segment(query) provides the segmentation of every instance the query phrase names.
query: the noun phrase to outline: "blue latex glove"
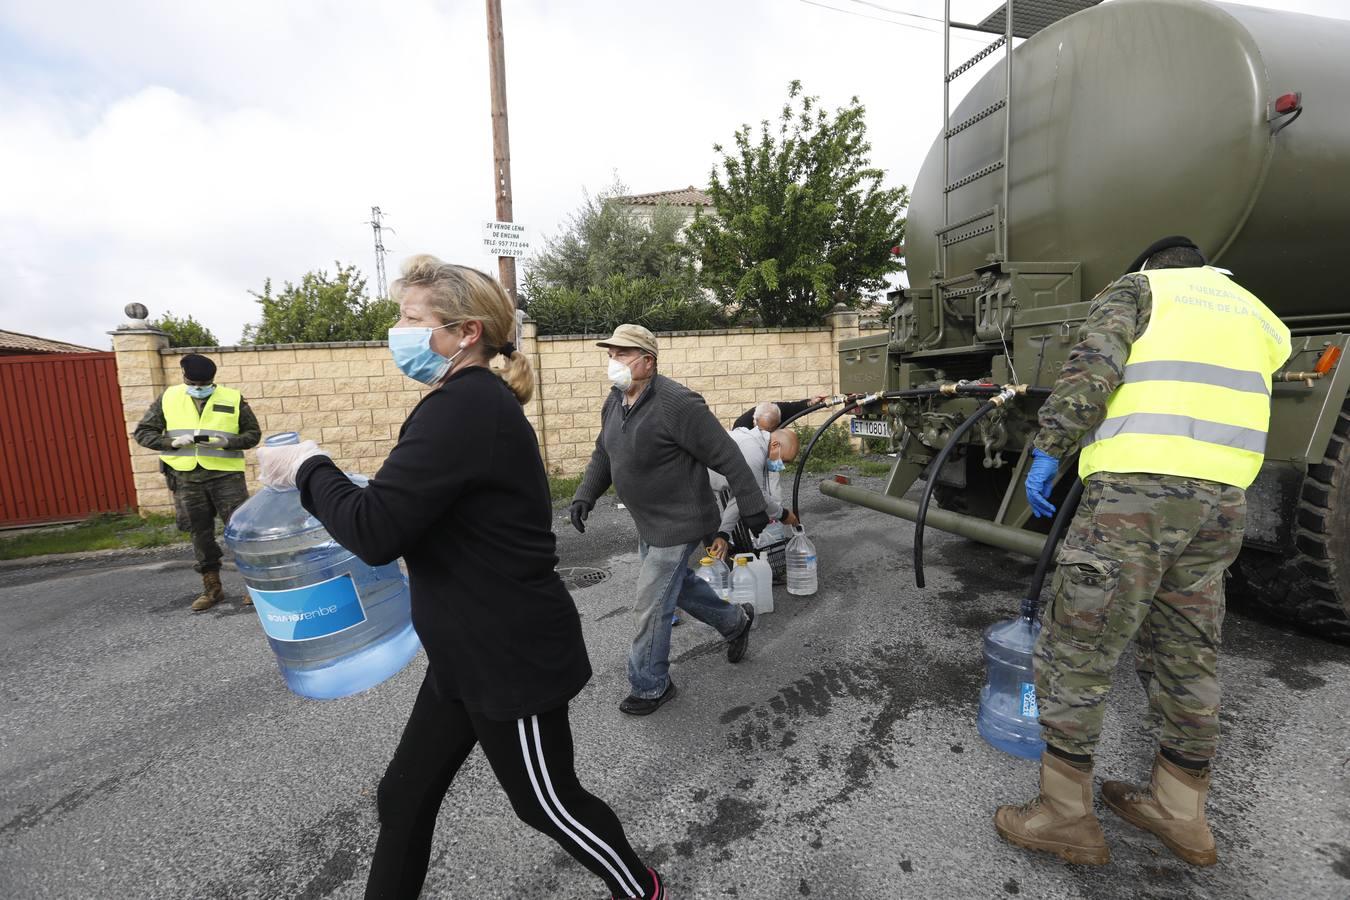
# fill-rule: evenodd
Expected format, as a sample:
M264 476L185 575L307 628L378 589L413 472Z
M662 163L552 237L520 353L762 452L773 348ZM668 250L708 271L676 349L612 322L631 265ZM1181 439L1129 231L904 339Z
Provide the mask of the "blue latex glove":
M1032 449L1032 462L1026 478L1026 495L1035 517L1052 517L1057 509L1048 499L1053 486L1053 482L1058 470L1059 460L1038 449Z

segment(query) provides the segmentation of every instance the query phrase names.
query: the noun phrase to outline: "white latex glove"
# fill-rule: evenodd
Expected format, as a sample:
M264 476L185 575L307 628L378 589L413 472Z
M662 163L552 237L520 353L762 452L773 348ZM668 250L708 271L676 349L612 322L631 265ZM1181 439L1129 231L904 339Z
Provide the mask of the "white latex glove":
M214 448L223 448L227 445L228 441L225 437L218 435L210 435L204 445Z
M172 447L175 449L180 449L194 443L194 439L193 435L188 434L186 435L180 435L172 439Z
M277 446L263 446L258 448L259 478L266 486L283 489L292 489L296 487L296 477L301 464L311 457L330 455L318 447L314 440L306 440L298 444Z

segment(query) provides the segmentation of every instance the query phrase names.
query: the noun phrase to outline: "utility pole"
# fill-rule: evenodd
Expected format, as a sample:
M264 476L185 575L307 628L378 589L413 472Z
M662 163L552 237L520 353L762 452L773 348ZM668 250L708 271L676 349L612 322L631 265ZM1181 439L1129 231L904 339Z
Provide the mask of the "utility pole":
M377 299L387 299L388 293L385 264L385 248L382 242L382 213L379 206L371 206L371 212L372 218L369 223L373 230L376 266L377 294Z
M500 0L486 0L490 71L491 109L493 131L494 171L493 181L497 220L504 222L513 221L509 141L502 17ZM499 277L512 301L519 307L516 280L515 262L513 257L499 257Z

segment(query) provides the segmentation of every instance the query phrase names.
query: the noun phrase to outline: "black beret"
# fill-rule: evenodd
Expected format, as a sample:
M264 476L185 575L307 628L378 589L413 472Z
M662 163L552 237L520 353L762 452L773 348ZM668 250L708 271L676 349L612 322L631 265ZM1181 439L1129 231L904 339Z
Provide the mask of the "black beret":
M1163 238L1153 243L1140 254L1130 265L1125 272L1126 275L1140 271L1151 256L1164 250L1181 247L1189 248L1197 251L1204 257L1198 246L1188 237L1176 235Z
M180 364L187 379L196 382L209 382L214 378L217 368L215 363L207 357L199 354L192 353L182 357Z

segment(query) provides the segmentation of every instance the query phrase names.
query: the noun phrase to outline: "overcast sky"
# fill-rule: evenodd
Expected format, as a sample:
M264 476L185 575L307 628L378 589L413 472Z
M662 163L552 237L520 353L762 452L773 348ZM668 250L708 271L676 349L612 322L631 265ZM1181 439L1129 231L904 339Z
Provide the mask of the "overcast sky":
M387 216L390 279L404 256L421 251L495 271L495 260L480 253L482 222L494 214L485 16L483 0L386 0L380 4L322 0L119 0L0 0L0 327L103 348L130 301L200 319L225 343L234 342L259 309L247 292L341 262L354 262L375 281L369 207L379 204ZM895 183L911 184L941 120L941 25L885 10L941 17L942 0L684 0L678 4L615 0L503 0L516 221L530 225L538 244L579 204L583 191L604 189L616 173L636 193L706 184L715 142L728 142L737 125L776 115L793 77L832 108L857 94L866 106L874 159ZM1243 0L1258 5L1350 18L1347 0ZM992 0L954 0L954 15L976 20L998 4ZM961 60L978 49L980 38L960 37L952 56Z

